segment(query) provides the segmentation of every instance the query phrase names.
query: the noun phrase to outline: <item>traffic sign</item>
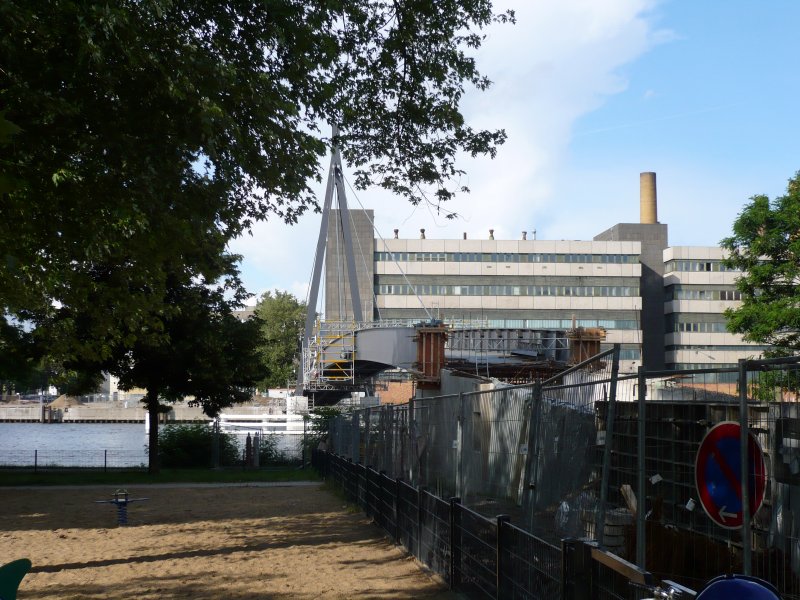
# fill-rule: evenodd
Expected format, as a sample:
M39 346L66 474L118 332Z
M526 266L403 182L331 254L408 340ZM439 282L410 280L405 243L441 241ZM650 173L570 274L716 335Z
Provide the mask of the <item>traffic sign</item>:
M718 424L708 431L698 450L695 463L695 481L701 504L708 516L720 526L731 529L740 528L743 523L741 456L741 428L738 422L727 421ZM748 446L749 496L750 517L754 516L763 502L767 482L764 454L755 436L749 432Z

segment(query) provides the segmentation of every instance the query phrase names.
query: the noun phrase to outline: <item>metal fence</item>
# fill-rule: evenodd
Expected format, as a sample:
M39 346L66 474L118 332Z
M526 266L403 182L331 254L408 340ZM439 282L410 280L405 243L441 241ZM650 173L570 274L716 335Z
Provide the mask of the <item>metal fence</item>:
M800 358L740 362L738 368L691 371L648 372L619 376L617 347L548 380L535 384L413 400L406 405L373 407L339 417L332 426L330 444L334 452L441 498L458 497L462 507L491 520L498 514L509 515L510 525L558 547L562 539L594 539L602 550L623 558L644 572L696 589L720 573L741 572L761 577L775 584L786 599L800 599L800 516L800 456L800 404L798 400ZM698 478L698 450L708 431L721 422L735 422L740 438L735 455L720 467L715 455L705 461L732 481L730 503L706 509ZM603 563L594 566L599 587L611 598L636 597L617 569L603 581ZM763 473L756 468L748 440L752 432L766 460ZM747 496L757 495L763 487L763 504L751 508ZM740 528L724 520L738 513L744 521ZM479 577L472 585L491 591L491 585ZM470 568L476 579L482 569ZM492 564L485 556L479 564Z
M515 525L557 544L565 537L594 537L595 521L601 513L602 468L598 468L598 455L602 461L605 446L598 434L594 403L614 395L618 349L612 349L542 383L517 386L496 385L495 389L428 398L417 398L404 405L387 405L354 411L336 418L331 427L331 448L335 453L429 490L440 497L460 497L464 505L484 515L508 514Z
M608 481L609 509L635 513L636 523L623 525L623 554L657 576L696 588L715 575L728 572L750 573L774 584L785 599L800 599L800 404L796 395L800 378L800 358L740 361L737 368L695 371L640 372L635 378L620 379L615 402L597 402L598 429L613 441ZM716 446L703 439L720 423L734 423L737 438L721 439ZM722 486L714 482L714 470L724 477ZM631 503L643 505L643 509L630 511ZM763 472L759 464L758 453L763 454ZM757 504L755 496L763 494L763 502ZM747 439L752 435L760 451Z
M110 449L98 448L65 450L26 448L19 448L12 451L5 451L0 457L0 467L27 470L40 471L75 467L107 470L118 469L146 469L146 457L142 457L142 451L138 452L115 448Z
M96 431L105 427L101 424L83 425L71 425L61 440L58 435L60 425L12 424L22 428L31 427L34 435L15 440L12 445L6 440L0 440L0 468L39 471L66 469L70 468L111 470L116 469L146 469L148 462L147 448L143 430L139 435L131 436L124 431L112 440L116 430L112 429L99 441L80 437L81 427L86 427ZM229 467L301 464L306 457L304 435L271 435L261 436L261 451L260 462L248 457L246 435L227 434L234 445L234 453L220 453L220 442L218 438L213 441L210 448L209 464L219 467ZM37 439L43 430L49 436L43 439ZM111 441L112 445L105 447L101 443Z
M341 488L349 500L357 503L395 540L447 582L451 588L472 597L523 600L552 600L562 597L561 548L548 543L510 524L506 515L489 518L465 507L457 497L446 501L427 490L409 484L329 452L314 451L312 458L314 466L330 481Z

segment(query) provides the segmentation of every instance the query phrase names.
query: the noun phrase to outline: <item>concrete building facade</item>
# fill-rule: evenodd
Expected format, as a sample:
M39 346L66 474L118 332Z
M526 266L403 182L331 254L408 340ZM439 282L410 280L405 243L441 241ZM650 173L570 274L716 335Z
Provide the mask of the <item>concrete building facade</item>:
M427 239L422 229L418 239L401 238L396 229L394 239L376 240L372 233L373 211L351 211L358 279L364 320L399 321L410 324L437 318L455 326L507 329L566 330L577 326L605 328L607 335L604 346L621 343L621 369L632 372L639 364L653 370L733 366L739 358L759 357L765 348L749 344L725 329L724 310L740 301L735 286L736 272L725 269L720 247L668 247L668 226L657 221L655 173L641 173L640 223L618 223L589 241L526 240L495 240L491 229L484 239ZM326 320L352 320L339 219L331 217L326 253Z
M671 369L710 368L735 365L741 358L755 358L761 355L767 347L746 343L741 336L727 331L724 313L726 309L737 307L741 298L735 284L739 272L726 268L723 262L725 251L718 247L671 247L664 250L664 309L666 333L665 340L665 357L666 367Z

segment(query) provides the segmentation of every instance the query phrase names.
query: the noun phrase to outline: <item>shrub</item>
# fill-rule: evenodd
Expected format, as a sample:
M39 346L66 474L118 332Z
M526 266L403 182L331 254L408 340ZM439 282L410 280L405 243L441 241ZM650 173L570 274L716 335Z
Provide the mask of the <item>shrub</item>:
M215 434L211 426L204 424L185 424L183 425L166 425L159 433L159 453L161 465L167 468L212 468L214 454L213 450ZM219 432L219 465L231 465L236 464L239 458L239 449L234 436Z

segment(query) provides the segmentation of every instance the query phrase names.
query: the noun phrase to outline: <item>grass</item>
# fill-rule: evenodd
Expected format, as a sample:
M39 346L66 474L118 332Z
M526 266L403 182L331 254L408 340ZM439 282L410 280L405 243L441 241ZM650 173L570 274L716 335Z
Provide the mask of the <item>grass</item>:
M306 481L319 479L317 472L312 468L300 469L293 466L255 470L231 469L162 469L158 475L152 475L143 470L117 470L105 472L98 469L64 469L36 472L17 470L0 470L0 487L7 486L95 485L122 485L164 483L232 483Z

